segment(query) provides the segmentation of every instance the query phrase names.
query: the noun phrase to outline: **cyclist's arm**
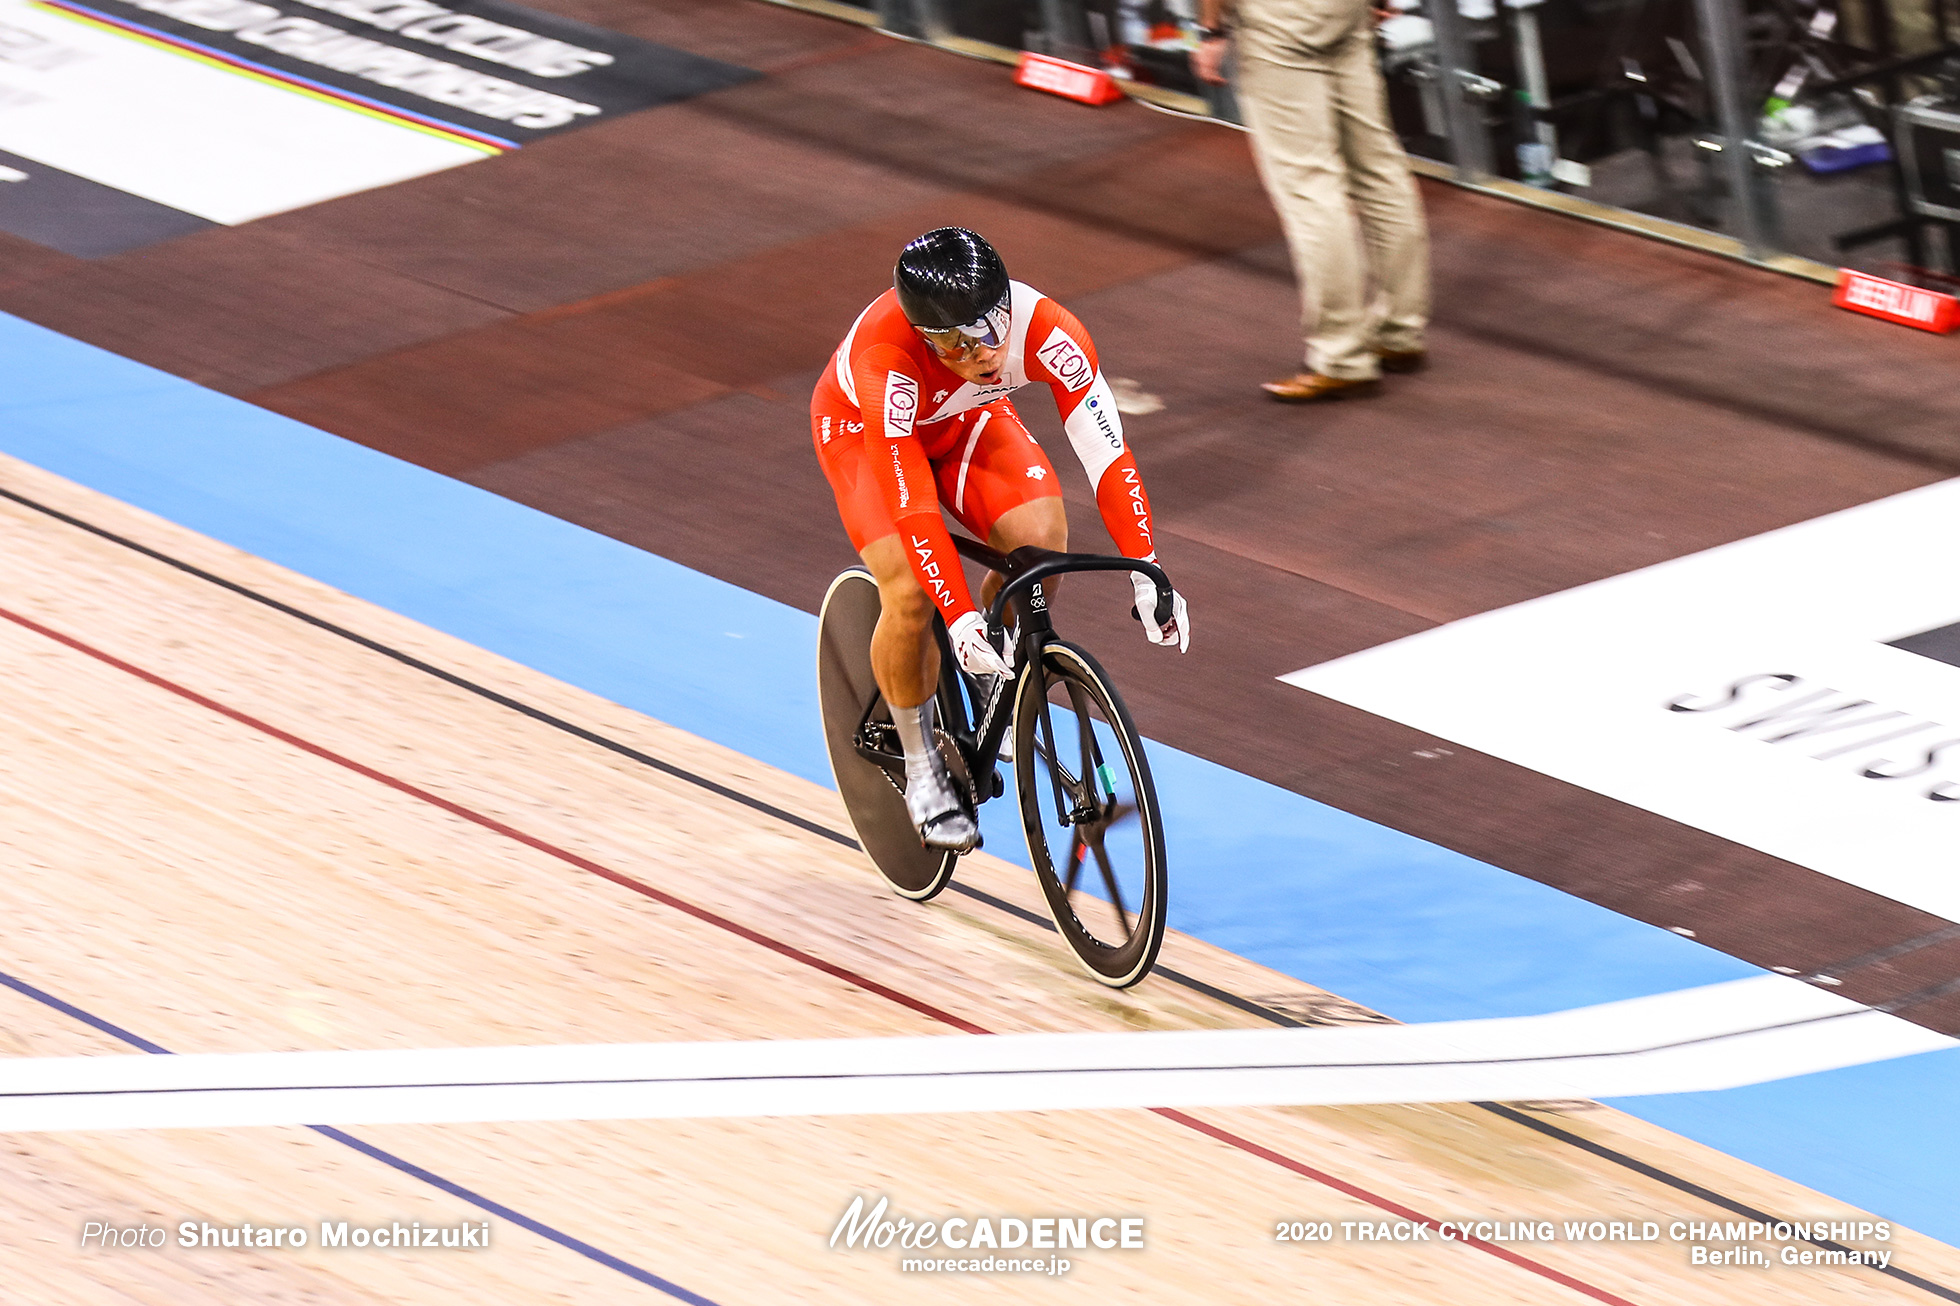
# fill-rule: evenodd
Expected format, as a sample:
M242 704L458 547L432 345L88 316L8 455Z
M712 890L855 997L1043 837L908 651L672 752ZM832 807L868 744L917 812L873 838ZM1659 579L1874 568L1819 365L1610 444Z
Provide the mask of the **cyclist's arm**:
M1131 452L1127 447L1112 391L1100 371L1093 342L1078 320L1053 300L1042 298L1033 311L1027 338L1026 367L1031 379L1046 382L1055 396L1067 436L1095 491L1099 512L1118 550L1129 557L1155 561L1149 500Z
M922 380L903 352L888 346L874 346L853 360L853 376L863 416L868 464L877 480L916 579L949 626L965 613L976 610L954 545L941 513L933 470L912 428L919 413Z

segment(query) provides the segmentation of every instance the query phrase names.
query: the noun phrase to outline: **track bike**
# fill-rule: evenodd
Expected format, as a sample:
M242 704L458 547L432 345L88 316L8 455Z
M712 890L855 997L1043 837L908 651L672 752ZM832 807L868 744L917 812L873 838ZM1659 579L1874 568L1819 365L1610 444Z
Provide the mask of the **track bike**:
M1142 980L1155 961L1165 931L1167 882L1161 817L1141 739L1109 676L1087 651L1055 634L1043 581L1071 571L1140 571L1156 585L1159 624L1170 616L1172 596L1168 579L1154 564L1109 555L1061 553L1029 546L1004 554L968 537L954 536L959 553L1006 578L985 616L997 647L1007 615L1016 618L1009 677L973 677L959 667L942 621L933 622L940 653L936 741L970 814L1006 790L998 769L1011 756L1013 783L1032 865L1058 931L1095 980L1120 989ZM861 847L895 893L918 901L934 898L951 881L959 853L924 847L904 803L905 767L902 745L871 670L870 643L881 609L877 585L868 570L853 566L836 577L826 594L820 618L818 674L822 720L833 773Z

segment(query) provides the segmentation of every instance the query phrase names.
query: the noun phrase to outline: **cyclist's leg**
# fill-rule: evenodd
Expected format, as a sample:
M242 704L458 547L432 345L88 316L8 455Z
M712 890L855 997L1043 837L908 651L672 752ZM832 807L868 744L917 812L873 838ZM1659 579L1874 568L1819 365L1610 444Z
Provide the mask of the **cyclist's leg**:
M931 847L965 851L977 845L979 833L973 816L966 810L937 745L935 696L940 670L940 655L932 629L934 606L914 577L900 537L896 533L868 543L860 553L880 588L881 614L872 639L872 666L906 755L906 799L908 811L924 842Z
M916 708L930 700L938 685L940 659L937 644L932 635L933 604L918 583L899 535L895 532L865 544L859 552L879 588L881 613L872 641L871 657L874 675L887 702L895 708Z
M847 532L879 587L881 613L872 644L872 662L875 679L888 704L914 708L930 698L938 681L938 652L931 634L931 606L914 577L897 530L867 464L861 415L839 395L830 396L821 385L812 405L813 442Z
M936 744L933 697L939 674L939 654L932 630L933 607L913 575L904 547L869 471L861 439L835 437L842 415L812 412L819 459L832 486L843 522L879 589L881 610L871 645L872 670L906 754L906 806L924 842L931 847L963 852L978 844L978 827L965 809ZM831 415L832 441L824 442L822 419Z
M1057 495L1032 499L1004 512L996 522L987 542L998 551L1011 552L1017 548L1030 545L1058 552L1067 550L1068 527L1063 498ZM989 605L1005 579L998 573L990 572L983 583L981 600ZM1056 575L1043 582L1044 590L1052 597L1062 578Z

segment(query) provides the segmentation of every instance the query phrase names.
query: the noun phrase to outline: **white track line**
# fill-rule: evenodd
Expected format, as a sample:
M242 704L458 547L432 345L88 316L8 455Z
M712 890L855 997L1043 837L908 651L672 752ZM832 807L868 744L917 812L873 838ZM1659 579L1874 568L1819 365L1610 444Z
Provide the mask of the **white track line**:
M1957 1046L1956 1040L1787 978L1763 977L1541 1016L1419 1025L1272 1030L1019 1035L293 1053L46 1058L0 1061L0 1131L583 1119L718 1117L1590 1098L1721 1089Z

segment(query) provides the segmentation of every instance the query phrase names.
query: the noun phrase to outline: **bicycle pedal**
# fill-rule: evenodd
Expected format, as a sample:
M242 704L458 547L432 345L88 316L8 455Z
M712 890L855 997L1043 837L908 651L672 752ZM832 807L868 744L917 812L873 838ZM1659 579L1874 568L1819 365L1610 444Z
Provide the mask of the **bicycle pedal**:
M981 846L982 837L972 814L961 809L952 812L944 813L917 827L922 843L925 847L962 854L976 850Z
M992 776L992 788L991 797L998 798L1002 796L1004 792L1004 782L1002 776L996 771Z

